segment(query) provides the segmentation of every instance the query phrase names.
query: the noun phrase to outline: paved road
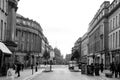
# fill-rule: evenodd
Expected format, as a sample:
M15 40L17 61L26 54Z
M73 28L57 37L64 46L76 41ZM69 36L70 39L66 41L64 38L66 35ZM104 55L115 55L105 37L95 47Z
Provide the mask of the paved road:
M67 67L68 66L54 66L53 68L53 72L43 72L32 79L33 80L120 80L118 79L112 79L114 78L110 79L112 78L107 78L104 76L92 76L82 75L81 72L70 72Z

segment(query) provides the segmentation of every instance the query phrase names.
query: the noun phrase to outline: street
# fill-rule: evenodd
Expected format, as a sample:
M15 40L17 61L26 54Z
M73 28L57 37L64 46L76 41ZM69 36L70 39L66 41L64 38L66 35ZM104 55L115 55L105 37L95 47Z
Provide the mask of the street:
M56 65L58 66L53 66L53 70L52 68L53 72L42 72L41 74L37 75L33 78L30 80L120 80L117 78L118 79L112 78L106 78L106 77L102 75L98 76L90 76L81 74L81 72L70 72L68 69L68 67L63 65L60 66Z

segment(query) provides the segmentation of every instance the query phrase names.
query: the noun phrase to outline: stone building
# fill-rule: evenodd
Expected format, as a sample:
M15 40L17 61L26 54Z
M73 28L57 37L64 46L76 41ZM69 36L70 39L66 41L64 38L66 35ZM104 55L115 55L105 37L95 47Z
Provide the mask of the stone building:
M39 58L42 53L41 54L42 50L41 52L42 48L42 43L43 31L39 23L30 19L24 17L18 14L16 16L16 28L15 41L17 44L17 48L15 50L15 62L18 61L20 61L23 65L24 63L26 67L32 65L30 64L34 64L34 66L36 62L39 63Z
M116 63L120 62L120 0L115 0L110 4L109 8L109 12L108 16L109 22L109 36L108 34L109 38L109 54L110 52L109 57L109 62L118 62Z
M8 64L12 64L13 62L13 53L16 46L16 44L14 42L15 26L16 26L15 22L16 24L15 20L16 22L16 17L17 5L18 1L16 0L0 0L0 76L2 75L6 75L6 72L8 68Z
M87 61L88 49L88 37L86 32L81 38L81 62L86 63L87 65Z
M109 53L108 50L108 19L107 17L108 13L108 9L110 5L110 2L108 1L104 1L101 5L99 9L92 20L89 25L88 31L88 35L89 43L88 45L89 57L93 58L93 63L102 63L106 66L108 66L108 62L106 61L108 61L107 54Z

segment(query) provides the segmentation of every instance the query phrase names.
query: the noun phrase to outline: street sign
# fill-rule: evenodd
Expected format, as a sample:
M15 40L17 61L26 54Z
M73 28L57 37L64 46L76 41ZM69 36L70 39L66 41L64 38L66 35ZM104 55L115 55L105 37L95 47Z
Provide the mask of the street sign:
M54 58L55 56L54 51L51 51L50 54L50 58Z

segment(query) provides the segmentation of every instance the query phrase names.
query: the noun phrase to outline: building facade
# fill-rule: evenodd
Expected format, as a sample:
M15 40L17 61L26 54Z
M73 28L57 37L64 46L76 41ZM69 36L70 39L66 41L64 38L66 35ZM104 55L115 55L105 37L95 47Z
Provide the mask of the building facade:
M15 41L17 44L17 48L15 50L15 62L18 61L20 61L23 65L24 63L26 67L31 65L32 64L36 65L34 64L39 63L39 58L42 53L41 54L42 46L41 48L42 44L42 39L43 33L42 33L43 31L39 23L30 19L24 17L18 14L16 16L16 28Z
M12 55L15 47L16 46L12 44L15 44L14 41L15 24L16 18L17 5L18 1L16 0L0 0L0 76L2 75L6 75L7 70L8 68L8 64L12 65L11 64L13 63L13 59Z
M81 42L81 62L86 63L87 65L87 61L88 49L88 37L86 32L82 37L81 40L82 44Z
M109 59L107 55L108 52L109 54L108 49L108 20L107 16L108 14L108 10L110 3L109 1L104 1L102 5L101 5L99 10L97 12L92 20L89 25L88 32L88 36L89 42L88 47L89 53L89 57L93 58L93 63L102 63L106 66L108 66L108 60L106 59Z
M109 38L109 54L110 52L109 57L110 62L114 62L119 63L120 61L120 0L114 0L109 7L109 12L108 16L109 22L109 36L108 34Z

